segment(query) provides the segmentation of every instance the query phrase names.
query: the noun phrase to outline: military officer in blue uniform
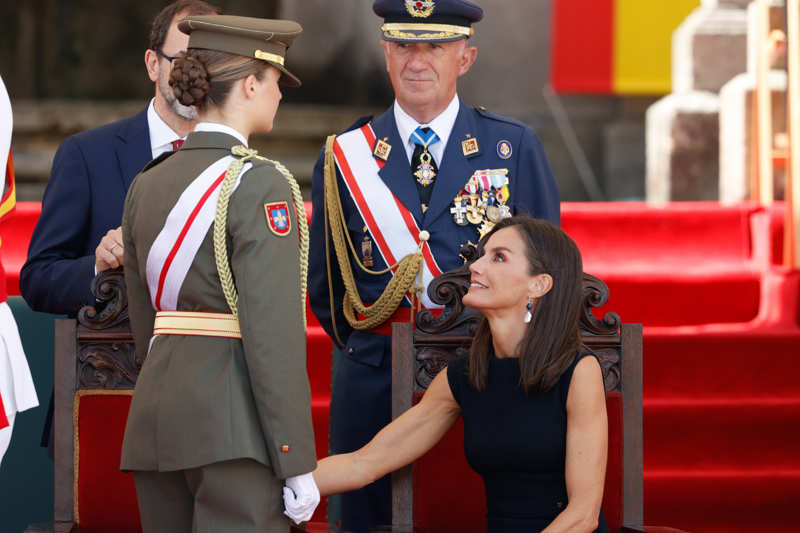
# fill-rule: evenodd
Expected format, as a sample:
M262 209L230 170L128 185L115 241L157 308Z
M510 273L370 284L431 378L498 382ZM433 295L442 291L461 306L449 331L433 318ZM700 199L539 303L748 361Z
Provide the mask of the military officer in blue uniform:
M476 23L483 18L483 9L466 0L375 0L372 10L385 21L381 28L386 62L396 98L394 103L382 116L361 118L343 134L329 140L314 170L309 295L312 311L343 353L337 362L332 392L330 447L332 453L352 452L367 443L390 419L390 333L393 320L411 320L413 306L433 307L423 293L431 277L463 265L459 247L469 242L475 243L496 221L507 216L524 214L560 223L559 192L541 144L532 128L518 121L467 105L457 94L457 79L468 72L477 57L477 49L468 44ZM389 480L385 478L361 490L343 495L341 505L341 526L345 531L365 532L377 525L391 523Z

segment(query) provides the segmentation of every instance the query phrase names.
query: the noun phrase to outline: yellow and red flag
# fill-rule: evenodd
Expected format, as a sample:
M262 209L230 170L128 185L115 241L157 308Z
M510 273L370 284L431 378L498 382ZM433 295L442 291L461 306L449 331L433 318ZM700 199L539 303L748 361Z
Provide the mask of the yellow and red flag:
M7 188L0 201L0 219L1 219L15 208L16 201L15 180L14 175L13 158L10 149L9 152L5 175L5 184ZM4 189L0 189L1 192Z
M671 36L680 23L700 4L700 0L554 0L552 12L553 22L551 73L551 83L555 91L567 93L583 93L656 95L669 93L671 89Z

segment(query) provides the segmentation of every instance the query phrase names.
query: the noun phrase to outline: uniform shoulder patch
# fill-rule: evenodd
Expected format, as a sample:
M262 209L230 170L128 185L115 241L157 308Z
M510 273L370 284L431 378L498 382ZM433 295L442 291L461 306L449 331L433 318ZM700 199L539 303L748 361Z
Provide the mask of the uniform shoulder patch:
M289 208L289 204L285 201L280 202L266 203L264 205L268 228L276 235L282 237L287 236L291 231L291 221Z
M168 151L163 153L145 165L145 166L142 170L142 172L146 171L156 166L164 161L177 152L172 151Z
M474 110L482 116L496 121L505 123L524 128L527 127L524 123L516 119L495 113L487 110L483 107L479 107Z
M365 116L358 119L351 125L343 131L341 132L342 134L362 127L372 121L373 116Z

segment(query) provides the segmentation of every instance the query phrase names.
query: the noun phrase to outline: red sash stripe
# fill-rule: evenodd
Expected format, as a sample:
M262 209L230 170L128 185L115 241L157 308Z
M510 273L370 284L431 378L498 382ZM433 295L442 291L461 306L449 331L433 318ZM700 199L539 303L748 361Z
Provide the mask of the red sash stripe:
M163 292L164 283L171 264L175 257L181 245L193 222L209 197L225 178L225 171L212 184L204 194L193 210L181 231L176 241L166 259L160 274L156 298L156 303L157 311L161 311L161 296Z
M381 251L389 257L383 257L387 262L387 266L391 266L397 263L397 261L391 252L389 247L380 231L376 222L360 190L347 160L337 141L334 145L333 149L335 154L344 178L348 182L354 198L368 226L371 230L376 240Z
M366 123L361 129L361 130L365 137L369 146L374 147L376 140L374 133L370 125ZM387 162L379 158L375 158L379 168L382 169L385 165Z

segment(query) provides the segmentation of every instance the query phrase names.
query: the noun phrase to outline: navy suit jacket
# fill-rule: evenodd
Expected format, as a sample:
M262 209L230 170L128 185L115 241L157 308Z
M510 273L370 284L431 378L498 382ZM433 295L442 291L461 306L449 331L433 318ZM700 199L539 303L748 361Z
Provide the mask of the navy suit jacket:
M146 108L135 116L74 135L61 142L54 159L51 174L43 199L41 216L35 228L29 247L27 260L21 271L20 285L22 296L33 310L74 316L82 306L94 301L89 287L94 276L95 250L106 231L120 226L125 196L132 180L152 158Z
M400 139L392 108L372 121L376 139L385 139L392 147L388 160L379 173L380 177L399 200L409 209L421 229L428 230L431 236L429 243L442 273L459 267L464 264L459 255L460 247L468 241L478 243L478 233L475 226L457 226L450 211L455 198L476 170L508 168L510 199L508 203L514 215L526 214L560 224L559 192L539 139L530 127L518 121L468 106L461 100L458 114L441 162L427 213L423 215L419 196L406 153L404 140ZM323 198L324 192L323 177L324 153L316 163L312 186L313 216L310 231L309 299L312 310L329 335L333 336L333 325L331 317L325 249ZM347 349L347 355L377 367L386 353L386 339L372 333L352 330L341 313L344 288L331 241L331 282L333 290L336 328ZM359 252L365 225L337 169L344 214L352 240ZM351 259L352 268L361 298L366 303L376 302L392 275L378 276L363 273ZM468 156L463 154L462 143L468 136L477 139L479 151ZM499 153L498 144L506 140L512 147L511 156L504 160ZM375 271L387 268L376 247L373 254ZM356 122L350 129L362 126L370 119L366 118Z

